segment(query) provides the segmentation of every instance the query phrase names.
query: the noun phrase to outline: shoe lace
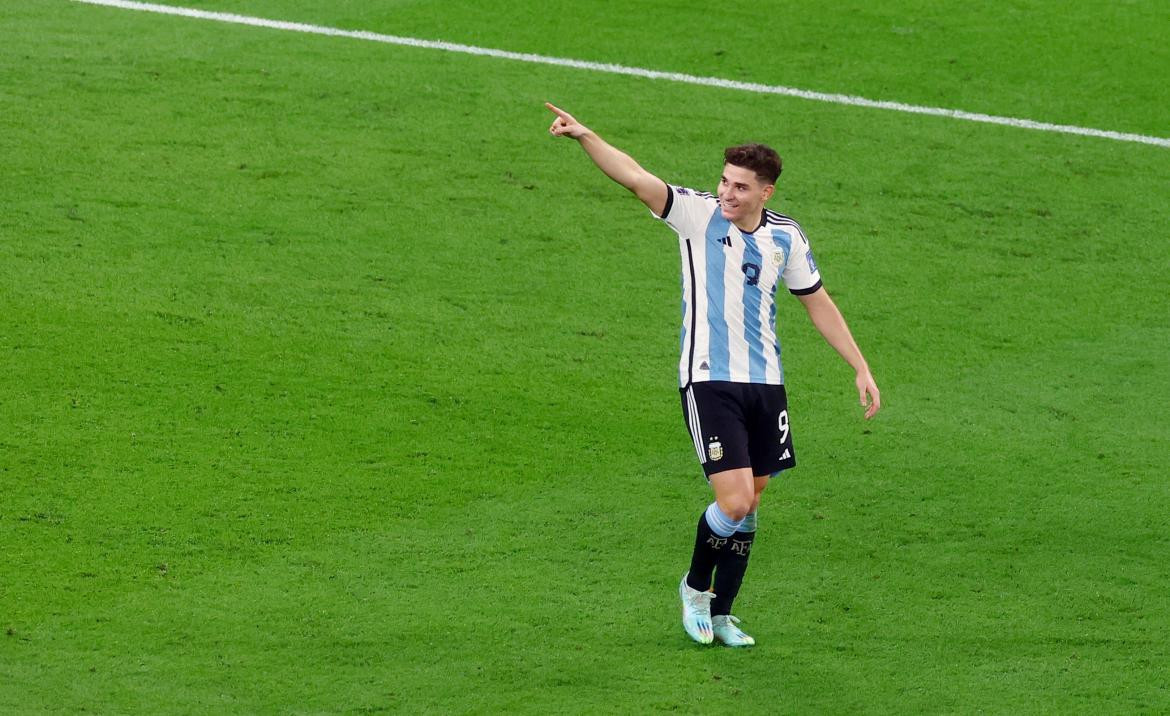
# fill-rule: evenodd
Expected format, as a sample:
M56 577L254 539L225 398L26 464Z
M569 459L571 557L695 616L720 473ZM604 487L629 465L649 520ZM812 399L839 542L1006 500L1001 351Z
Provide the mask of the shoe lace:
M696 608L709 610L711 601L715 598L715 594L708 591L694 591L689 596L689 600L692 606Z
M721 615L714 618L717 624L720 620L724 620L723 623L728 627L735 630L738 634L743 634L742 630L740 630L738 626L741 622L739 618L732 615Z

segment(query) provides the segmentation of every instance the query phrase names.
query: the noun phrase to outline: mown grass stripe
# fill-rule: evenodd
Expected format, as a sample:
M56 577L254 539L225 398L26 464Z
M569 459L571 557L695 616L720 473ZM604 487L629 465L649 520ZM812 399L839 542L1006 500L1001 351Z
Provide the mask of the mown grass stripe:
M123 0L73 0L81 3L275 29L355 39L541 64L567 67L599 72L766 94L780 95L827 103L933 116L1040 131L1092 137L1117 141L1139 143L1170 148L1170 139L1145 135L970 112L962 110L905 104L900 102L878 100L852 95L818 92L796 88L661 71L609 63L602 63L480 47L462 44L334 28L234 14Z

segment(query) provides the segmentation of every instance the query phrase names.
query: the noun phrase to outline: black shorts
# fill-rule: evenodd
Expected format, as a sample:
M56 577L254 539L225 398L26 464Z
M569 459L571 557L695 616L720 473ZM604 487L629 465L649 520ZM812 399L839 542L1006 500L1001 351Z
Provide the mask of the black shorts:
M754 476L768 476L796 465L788 414L786 392L783 385L776 385L712 381L693 383L680 390L685 421L704 472L707 476L727 470L750 467Z

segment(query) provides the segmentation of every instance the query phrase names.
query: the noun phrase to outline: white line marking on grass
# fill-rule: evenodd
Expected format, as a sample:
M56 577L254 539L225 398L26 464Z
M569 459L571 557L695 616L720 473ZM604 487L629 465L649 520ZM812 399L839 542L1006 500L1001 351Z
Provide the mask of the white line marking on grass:
M1094 137L1119 141L1141 143L1170 148L1170 139L1144 135L1049 123L949 109L875 100L857 96L816 92L781 86L768 85L618 65L523 53L361 31L355 31L227 13L123 0L73 0L81 3L275 29L371 41L375 42L581 69L599 72L766 94L780 95L836 104L934 116L1042 131Z

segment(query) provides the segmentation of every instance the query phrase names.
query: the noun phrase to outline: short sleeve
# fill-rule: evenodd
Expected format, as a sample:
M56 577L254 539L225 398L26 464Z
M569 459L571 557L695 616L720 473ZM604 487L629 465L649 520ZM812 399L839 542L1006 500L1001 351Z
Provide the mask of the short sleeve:
M802 230L796 229L782 275L785 285L794 295L807 295L815 292L822 287L821 277L809 243Z
M661 216L655 216L662 220L681 236L700 235L705 231L711 216L717 205L717 200L707 192L697 192L688 188L667 184L667 201Z

